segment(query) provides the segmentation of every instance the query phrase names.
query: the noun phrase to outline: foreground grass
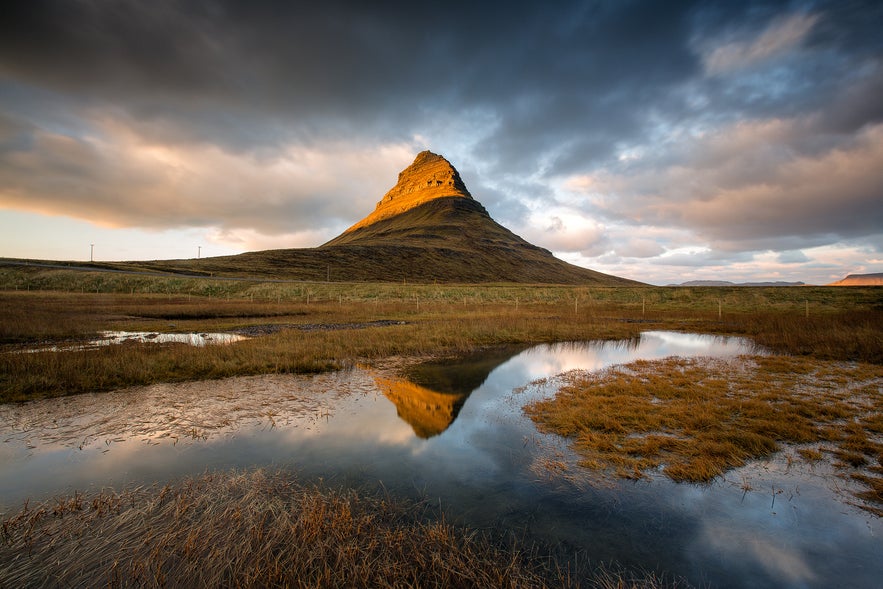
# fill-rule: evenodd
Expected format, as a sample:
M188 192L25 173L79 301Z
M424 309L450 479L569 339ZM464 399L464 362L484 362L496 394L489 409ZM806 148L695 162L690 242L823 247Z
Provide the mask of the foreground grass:
M300 485L288 475L258 470L240 473L216 473L158 489L140 489L72 496L29 507L3 518L0 547L0 586L210 587L506 587L660 587L664 584L651 575L630 575L562 569L532 549L453 526L440 517L430 517L428 506L391 500L388 496Z
M532 403L524 409L541 430L571 438L584 467L602 470L614 469L620 476L638 478L661 466L665 475L676 481L706 482L752 459L768 456L782 449L783 444L802 445L800 456L811 461L831 456L844 475L862 483L865 489L857 494L863 508L883 516L883 366L777 356L754 356L730 360L672 358L655 361L641 361L595 373L578 371L562 376L564 384L553 398Z

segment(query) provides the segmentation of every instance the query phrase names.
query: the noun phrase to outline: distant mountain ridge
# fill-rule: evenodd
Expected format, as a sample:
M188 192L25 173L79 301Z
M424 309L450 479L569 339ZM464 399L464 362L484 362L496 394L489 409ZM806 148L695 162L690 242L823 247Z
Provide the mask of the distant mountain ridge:
M677 284L670 284L667 286L701 287L703 286L716 287L734 286L755 287L779 287L806 286L805 282L788 282L780 281L758 282L750 282L736 283L728 281L712 280L695 280Z
M829 284L829 286L883 286L883 273L872 273L870 274L851 274L840 280Z

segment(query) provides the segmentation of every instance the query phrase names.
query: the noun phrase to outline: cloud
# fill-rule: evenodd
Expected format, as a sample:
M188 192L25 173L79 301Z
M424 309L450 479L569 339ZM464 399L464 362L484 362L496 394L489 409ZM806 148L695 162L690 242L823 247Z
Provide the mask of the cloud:
M93 134L73 137L8 122L0 127L0 144L6 145L0 167L0 203L5 207L90 220L106 226L156 228L195 226L251 231L250 245L261 241L255 235L309 235L321 240L315 244L297 238L298 245L317 245L370 212L384 192L392 186L396 173L412 160L414 148L411 144L362 145L328 142L305 146L295 144L279 147L268 153L236 154L212 144L182 146L153 143L112 119L93 119Z
M737 248L759 242L795 246L787 240L797 237L811 241L814 235L828 240L876 235L883 224L883 210L879 205L883 183L883 125L872 126L820 153L801 154L801 144L808 131L806 122L799 120L760 120L740 122L691 138L674 158L668 153L656 163L651 161L626 173L594 175L589 190L605 196L592 201L608 217L636 224L688 228L704 239L723 247ZM588 181L580 176L567 181L575 188Z
M574 210L562 207L558 207L533 211L523 225L514 228L519 235L533 243L542 243L544 247L554 251L579 251L589 255L592 251L596 254L605 251L606 245L606 238L604 226Z
M777 257L777 262L784 264L795 264L809 262L810 260L802 250L790 250L779 253Z
M706 72L712 75L720 75L747 68L787 52L799 46L809 34L819 19L818 15L810 14L795 14L782 18L777 18L772 22L758 35L752 38L732 41L714 47L703 55L703 62Z

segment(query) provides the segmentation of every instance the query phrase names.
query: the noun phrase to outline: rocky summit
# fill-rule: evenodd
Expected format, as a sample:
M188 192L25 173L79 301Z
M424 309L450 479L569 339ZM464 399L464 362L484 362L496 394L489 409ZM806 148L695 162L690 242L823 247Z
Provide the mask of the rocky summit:
M379 221L400 214L437 198L458 197L473 199L455 168L447 159L430 151L424 151L419 153L412 164L399 173L397 184L386 193L372 213L348 229L345 234Z

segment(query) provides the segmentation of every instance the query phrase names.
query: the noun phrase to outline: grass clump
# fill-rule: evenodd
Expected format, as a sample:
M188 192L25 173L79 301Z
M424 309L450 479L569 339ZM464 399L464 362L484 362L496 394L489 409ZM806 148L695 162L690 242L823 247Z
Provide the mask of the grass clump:
M597 469L611 469L625 477L642 477L650 470L659 468L674 481L706 482L752 459L768 456L780 450L783 444L803 445L824 443L841 468L869 488L859 496L875 509L883 504L881 486L883 443L880 434L880 416L883 412L883 366L835 362L783 356L754 356L728 360L703 358L642 361L596 373L577 371L563 375L564 384L553 398L534 402L524 409L541 430L571 438L584 466ZM823 449L809 448L798 451L807 461L821 460Z
M284 473L255 470L243 472L211 473L171 486L59 498L41 505L29 506L3 519L0 546L0 585L4 586L207 587L506 587L578 587L580 574L555 567L554 561L510 542L494 541L482 533L455 527L420 503L393 500L389 496L303 485ZM604 572L595 583L586 577L586 586L621 587L661 587L652 575L634 578Z

